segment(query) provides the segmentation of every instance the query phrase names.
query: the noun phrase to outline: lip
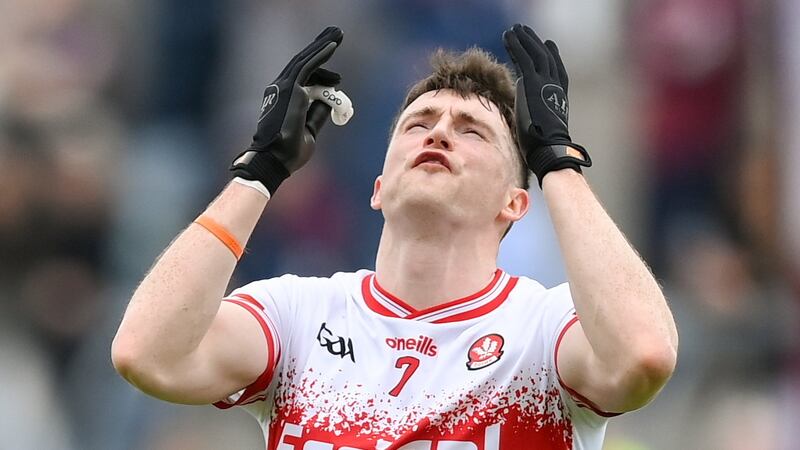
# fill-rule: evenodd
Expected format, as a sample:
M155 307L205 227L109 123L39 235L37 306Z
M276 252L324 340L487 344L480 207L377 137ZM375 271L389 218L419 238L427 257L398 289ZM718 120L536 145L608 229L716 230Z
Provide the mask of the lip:
M412 168L414 168L424 163L433 161L435 163L439 163L443 166L449 171L451 171L450 163L446 156L443 153L431 151L424 151L417 156L414 161Z

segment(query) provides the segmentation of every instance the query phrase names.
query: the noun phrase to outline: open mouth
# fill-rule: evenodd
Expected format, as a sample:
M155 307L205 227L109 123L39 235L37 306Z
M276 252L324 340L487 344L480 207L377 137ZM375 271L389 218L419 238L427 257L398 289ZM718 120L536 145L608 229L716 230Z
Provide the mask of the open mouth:
M441 166L450 171L450 166L449 162L447 158L444 154L437 152L430 151L426 151L418 155L414 162L413 167L417 167L423 165L432 165Z

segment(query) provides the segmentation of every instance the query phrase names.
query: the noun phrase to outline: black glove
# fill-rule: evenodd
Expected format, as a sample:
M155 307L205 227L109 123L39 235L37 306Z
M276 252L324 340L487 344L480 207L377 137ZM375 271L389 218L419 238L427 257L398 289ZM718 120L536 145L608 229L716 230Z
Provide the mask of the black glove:
M568 77L557 47L553 41L542 42L531 28L517 24L503 33L504 44L514 64L519 77L516 86L515 111L518 140L529 167L537 177L540 186L545 175L550 171L568 168L581 172L581 166L591 167L591 160L587 152L583 147L572 142L568 130L568 115L569 109L567 95Z
M261 182L270 194L274 194L279 185L291 174L304 165L312 155L317 134L330 115L330 106L316 100L309 106L309 98L302 86L316 85L335 86L342 80L339 74L320 68L332 55L342 40L344 33L337 27L328 27L319 34L315 40L293 58L274 82L265 89L256 132L251 145L234 159L230 169L235 177Z

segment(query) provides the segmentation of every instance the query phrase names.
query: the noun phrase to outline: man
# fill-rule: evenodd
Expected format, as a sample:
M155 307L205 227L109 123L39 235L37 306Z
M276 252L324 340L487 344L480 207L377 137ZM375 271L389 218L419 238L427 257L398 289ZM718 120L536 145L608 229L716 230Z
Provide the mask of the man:
M200 217L171 244L135 292L113 344L113 360L119 372L141 390L164 400L187 404L244 405L262 424L269 449L601 449L607 417L644 406L660 390L674 369L678 335L657 282L594 197L579 169L591 164L586 150L571 141L567 128L567 75L554 42L542 43L530 28L516 24L502 36L520 76L515 93L510 71L476 48L460 55L439 54L434 60L434 73L413 87L395 124L382 173L375 182L371 205L386 217L374 272L338 273L329 278L301 278L291 275L251 283L222 298L244 244L279 183L309 160L316 135L329 110L320 102L309 103L304 84L337 85L340 76L321 68L342 41L342 31L331 26L293 59L267 91L254 142L233 164L234 179ZM528 166L534 172L545 196L566 262L570 283L548 290L533 280L510 275L495 266L502 235L528 211Z

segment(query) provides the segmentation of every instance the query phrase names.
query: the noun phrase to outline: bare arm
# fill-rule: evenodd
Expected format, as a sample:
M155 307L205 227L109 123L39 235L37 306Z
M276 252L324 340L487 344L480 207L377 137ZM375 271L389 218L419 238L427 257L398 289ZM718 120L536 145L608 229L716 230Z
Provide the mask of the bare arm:
M661 290L648 268L601 206L583 177L575 171L567 169L551 172L543 178L543 194L549 209L564 258L572 295L580 322L566 331L558 351L558 370L565 384L587 398L603 411L621 412L639 408L651 400L671 376L676 361L678 338L673 319Z
M602 207L577 169L592 166L589 154L583 147L572 142L568 129L569 109L567 98L569 79L557 46L553 41L542 41L530 27L516 24L503 33L503 41L519 76L515 100L516 126L519 145L525 153L528 166L540 182L564 258L572 295L580 322L565 331L557 351L557 368L564 383L603 411L616 412L631 410L646 404L660 389L671 375L675 364L677 348L677 332L662 292L649 270Z
M268 358L263 332L252 316L241 307L225 304L221 308L221 301L236 264L235 256L223 243L203 227L192 223L174 241L160 257L134 293L112 345L112 359L117 370L130 382L148 394L169 401L181 403L200 404L213 402L253 382L265 369ZM228 229L242 245L246 243L267 203L266 197L254 189L231 182L204 213Z
M244 309L221 301L236 264L232 251L208 230L192 223L165 251L134 293L112 346L112 359L117 370L130 382L148 394L172 402L195 404L205 404L219 400L249 385L259 377L274 358L258 320ZM245 245L266 205L267 199L289 175L303 166L313 154L317 135L330 113L330 106L320 101L311 102L305 88L309 83L336 86L341 79L339 74L321 68L342 41L342 31L336 27L327 27L304 49L293 58L275 81L265 89L255 135L251 145L235 159L231 167L235 178L249 186L231 182L204 214L226 229L241 246Z

